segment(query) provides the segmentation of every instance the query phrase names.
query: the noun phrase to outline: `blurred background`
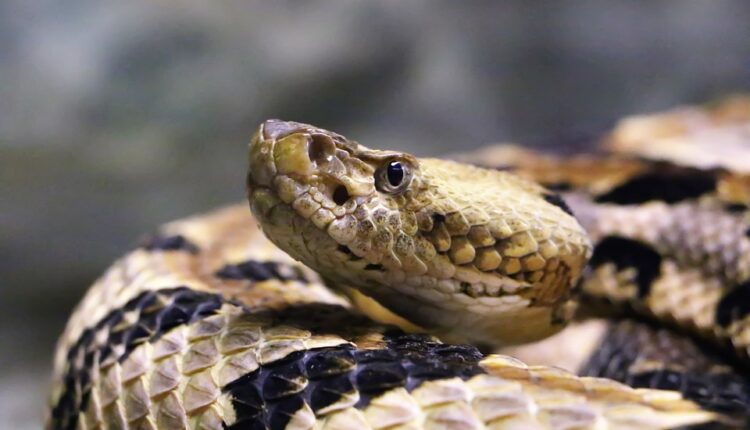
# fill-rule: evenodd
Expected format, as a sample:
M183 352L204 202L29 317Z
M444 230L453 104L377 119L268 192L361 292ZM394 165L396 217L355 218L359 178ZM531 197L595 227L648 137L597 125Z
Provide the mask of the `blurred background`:
M746 0L689 2L647 1L489 2L412 1L350 2L151 1L105 2L89 0L5 0L0 3L0 275L0 428L40 428L52 351L68 313L97 275L145 232L166 221L243 198L246 144L258 122L269 117L297 120L331 128L371 146L407 150L422 155L455 152L498 141L515 141L552 151L584 150L589 139L626 114L664 109L679 104L705 101L733 91L750 90L750 5Z

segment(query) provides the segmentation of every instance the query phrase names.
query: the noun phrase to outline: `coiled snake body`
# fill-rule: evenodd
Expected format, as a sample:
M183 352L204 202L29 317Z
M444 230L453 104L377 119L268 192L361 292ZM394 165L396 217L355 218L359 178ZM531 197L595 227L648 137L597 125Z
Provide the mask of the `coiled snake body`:
M750 181L735 164L719 170L696 166L683 146L678 151L687 167L617 155L581 156L563 159L503 146L463 158L476 166L369 149L332 132L299 123L266 121L251 142L248 192L253 216L244 204L168 224L116 263L91 288L73 314L58 345L48 428L195 428L382 429L669 428L694 425L742 426L749 397L745 369L750 341L750 243L747 210L750 199ZM480 353L501 347L525 357L531 351L540 356L552 346L550 363L572 347L585 377L554 367L527 364L509 356ZM748 126L750 115L732 102L692 113L706 118L705 131ZM572 319L603 314L616 320L601 323L599 341L570 338L585 322L530 347L512 346L554 335ZM637 131L665 139L693 134L678 126L696 121L681 113L656 120L658 134L649 122L638 123ZM643 153L629 123L629 135L612 135L610 150ZM618 319L637 313L643 320ZM585 305L576 313L582 291Z

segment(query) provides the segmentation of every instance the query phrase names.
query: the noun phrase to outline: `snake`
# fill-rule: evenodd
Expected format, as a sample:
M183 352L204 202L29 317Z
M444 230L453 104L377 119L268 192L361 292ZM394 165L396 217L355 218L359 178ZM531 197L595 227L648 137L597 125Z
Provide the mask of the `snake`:
M750 125L750 99L734 98L717 104L625 119L593 153L562 156L505 145L443 159L417 157L406 152L371 149L337 133L302 123L268 119L259 126L249 146L246 202L165 224L116 262L87 291L71 315L56 347L46 427L52 429L465 429L743 428L750 399L747 367L750 340L750 171L740 157L720 157L721 164L706 161L724 147L746 144ZM576 364L555 363L570 354Z

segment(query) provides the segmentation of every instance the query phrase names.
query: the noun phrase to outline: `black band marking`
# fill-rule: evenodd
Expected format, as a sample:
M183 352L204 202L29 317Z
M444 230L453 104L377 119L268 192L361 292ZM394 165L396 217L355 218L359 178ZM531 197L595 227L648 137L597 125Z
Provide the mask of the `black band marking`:
M236 420L228 429L253 428L284 428L290 416L306 403L316 413L348 396L359 393L358 407L366 406L371 399L390 389L401 387L411 390L428 380L456 377L467 378L483 372L478 363L483 355L473 346L439 344L428 336L403 334L399 331L385 334L388 349L360 350L348 345L296 352L279 361L265 365L222 388L231 398L236 414Z
M749 209L747 205L743 203L728 203L724 205L724 209L729 212L731 213L740 214L748 210Z
M750 404L750 381L739 372L712 370L718 368L727 367L728 363L713 349L713 345L704 345L676 332L644 323L636 323L632 321L613 322L593 354L580 371L581 375L611 378L637 388L647 388L677 390L687 398L710 410L734 414L744 414ZM638 370L638 363L662 363L663 367L647 370Z
M718 172L714 170L710 171L691 168L679 167L663 163L658 163L653 170L636 176L621 184L604 194L595 198L596 202L603 203L611 203L624 205L645 203L654 200L659 200L670 204L685 200L697 198L716 189Z
M715 318L716 323L723 327L727 327L733 322L742 319L750 313L750 280L735 287L721 298L717 307Z
M286 265L272 261L267 261L263 262L254 260L250 260L237 264L230 264L225 266L216 272L216 276L224 279L235 280L248 280L256 282L265 281L270 279L274 279L282 281L289 281L294 280L304 282L308 281L300 268L290 265Z
M575 188L574 187L570 182L554 182L550 183L544 183L545 187L552 191L559 192L571 191Z
M91 388L91 376L102 367L113 361L123 362L135 348L145 342L154 342L168 331L179 325L195 321L214 314L225 301L221 296L213 294L194 291L186 287L145 292L132 299L122 307L111 312L93 327L84 331L75 345L70 348L67 355L68 368L64 377L64 386L62 394L57 403L52 409L52 429L75 429L79 415L87 406ZM124 314L137 311L138 316L133 323L121 328ZM106 333L104 344L96 342L100 333Z
M737 374L729 372L723 373L688 373L665 369L660 369L633 374L624 382L636 388L651 388L677 391L682 393L684 397L697 403L703 407L714 411L726 413L745 413L750 405L750 394L748 390L748 380Z
M183 236L182 235L166 236L154 235L146 238L143 242L141 247L146 250L151 251L159 250L164 251L186 251L190 253L195 254L199 252L199 248Z
M547 202L556 206L568 214L574 216L573 212L564 200L559 194L550 193L546 193L542 196Z
M643 298L649 293L652 282L660 275L662 258L659 253L649 246L638 241L617 236L607 236L596 245L590 263L591 267L595 268L607 263L613 263L620 270L630 267L637 269L636 282L638 286L639 297Z

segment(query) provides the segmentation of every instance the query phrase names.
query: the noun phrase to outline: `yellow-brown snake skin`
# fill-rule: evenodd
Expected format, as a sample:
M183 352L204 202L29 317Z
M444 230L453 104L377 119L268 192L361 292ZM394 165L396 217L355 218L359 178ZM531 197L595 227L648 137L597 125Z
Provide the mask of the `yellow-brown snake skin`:
M68 322L56 349L48 425L50 429L561 429L743 428L750 399L747 368L750 328L750 100L742 97L707 106L624 120L601 140L600 153L562 158L504 145L456 157L461 163L370 149L335 133L295 122L265 121L250 142L248 189L251 211L245 203L167 224L110 267L85 295ZM527 364L511 356L485 353L492 350L548 365Z

